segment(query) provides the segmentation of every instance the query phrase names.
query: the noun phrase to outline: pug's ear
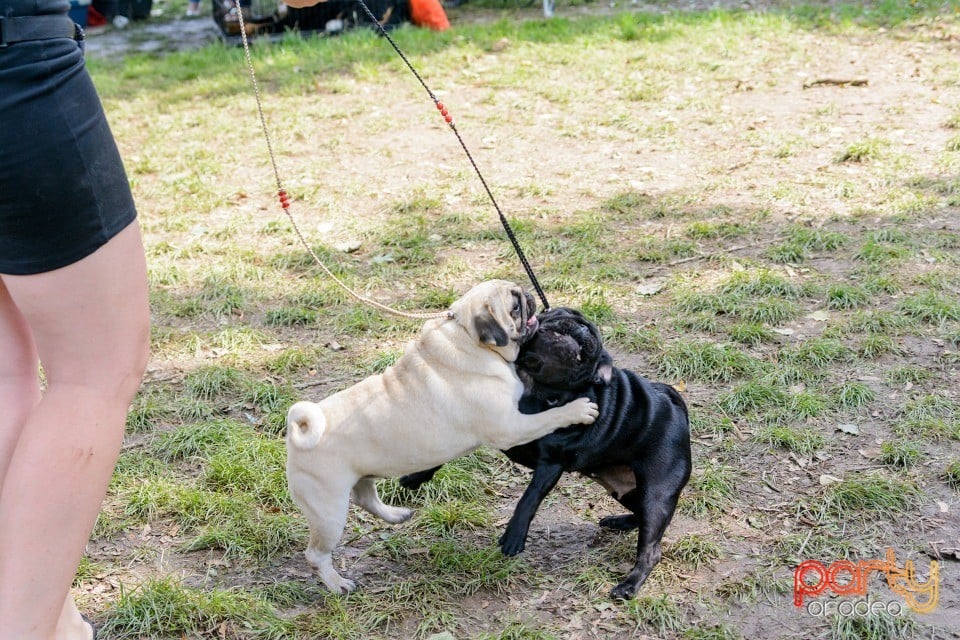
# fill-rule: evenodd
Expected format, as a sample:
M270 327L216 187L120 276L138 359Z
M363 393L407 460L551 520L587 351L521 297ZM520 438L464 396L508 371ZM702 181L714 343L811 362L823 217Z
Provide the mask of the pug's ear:
M517 362L517 366L527 370L533 373L540 373L543 366L542 358L537 354L531 351L522 353Z
M601 353L598 366L595 374L594 381L595 384L601 384L605 385L609 384L612 378L613 366L613 360L609 353L604 349Z
M486 309L474 317L474 325L478 335L479 340L483 343L499 347L507 346L509 342L509 337L507 333L488 309Z

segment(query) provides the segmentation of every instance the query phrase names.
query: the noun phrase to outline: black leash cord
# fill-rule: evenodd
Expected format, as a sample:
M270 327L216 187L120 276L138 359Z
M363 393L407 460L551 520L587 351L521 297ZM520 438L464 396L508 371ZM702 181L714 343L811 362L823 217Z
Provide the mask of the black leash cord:
M377 26L378 31L389 43L417 79L437 108L453 132L484 188L498 214L500 220L530 280L542 303L545 310L550 308L548 301L512 229L498 204L467 146L462 138L446 108L437 98L405 55L363 0L356 0L373 24Z

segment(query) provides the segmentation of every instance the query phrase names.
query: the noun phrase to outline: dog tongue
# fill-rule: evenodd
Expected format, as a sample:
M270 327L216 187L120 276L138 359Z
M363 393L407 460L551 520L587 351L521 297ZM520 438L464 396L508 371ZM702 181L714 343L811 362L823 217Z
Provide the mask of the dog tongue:
M536 331L539 325L539 321L536 315L530 317L527 321L526 325L530 334Z

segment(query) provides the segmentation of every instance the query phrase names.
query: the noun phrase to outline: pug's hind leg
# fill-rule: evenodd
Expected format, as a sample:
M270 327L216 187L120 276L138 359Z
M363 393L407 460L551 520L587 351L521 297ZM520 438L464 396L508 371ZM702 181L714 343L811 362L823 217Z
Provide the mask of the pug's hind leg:
M634 514L625 514L617 516L609 516L602 518L599 522L600 527L613 530L624 531L630 531L639 527L639 518Z
M356 586L354 581L341 577L333 566L331 552L339 540L345 526L349 504L347 493L343 491L342 498L338 500L328 496L329 500L317 500L323 507L322 511L315 510L312 503L304 503L304 511L309 523L310 539L304 554L308 562L317 572L324 585L334 593L347 594L354 590Z
M374 479L369 477L360 479L354 486L351 494L353 500L356 504L370 513L379 517L389 523L396 524L406 521L412 516L413 511L406 508L389 506L382 503L378 495Z

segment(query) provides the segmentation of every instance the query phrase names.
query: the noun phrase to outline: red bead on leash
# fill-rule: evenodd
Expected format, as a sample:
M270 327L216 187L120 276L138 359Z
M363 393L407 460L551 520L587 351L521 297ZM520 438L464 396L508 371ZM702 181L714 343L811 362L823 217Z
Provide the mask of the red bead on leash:
M283 209L288 209L290 206L289 198L285 190L282 189L278 191L278 197L281 205Z
M452 116L450 116L447 110L441 102L437 101L436 104L437 108L448 124L452 124Z

